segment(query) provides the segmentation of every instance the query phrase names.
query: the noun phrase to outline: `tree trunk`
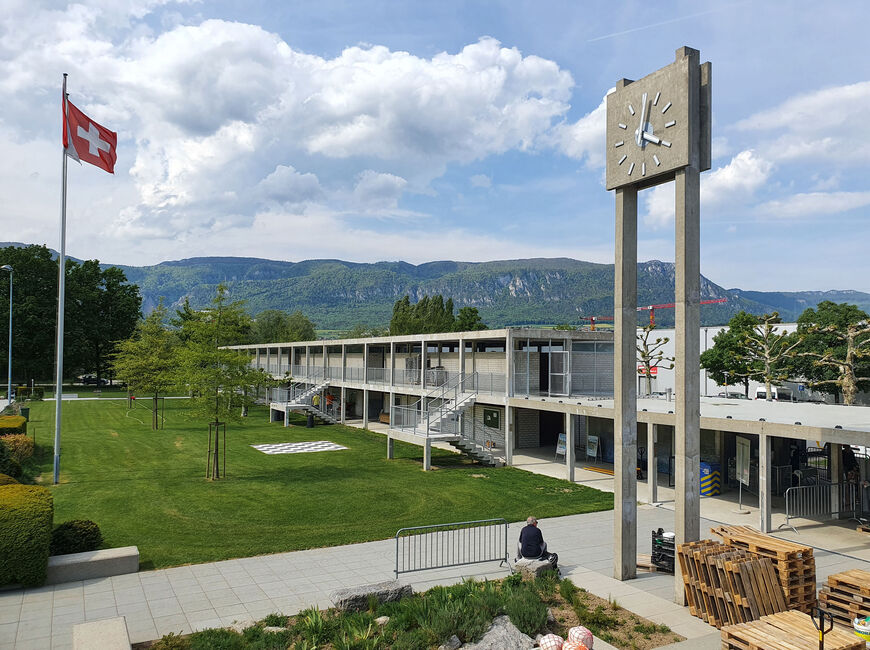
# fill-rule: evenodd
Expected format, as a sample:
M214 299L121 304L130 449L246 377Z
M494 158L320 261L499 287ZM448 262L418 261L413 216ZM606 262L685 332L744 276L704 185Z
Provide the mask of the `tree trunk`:
M646 396L648 397L652 395L651 384L650 367L648 366L647 365L646 372L647 395Z
M749 398L749 386L750 382L748 377L744 379L744 388L745 396L748 400Z

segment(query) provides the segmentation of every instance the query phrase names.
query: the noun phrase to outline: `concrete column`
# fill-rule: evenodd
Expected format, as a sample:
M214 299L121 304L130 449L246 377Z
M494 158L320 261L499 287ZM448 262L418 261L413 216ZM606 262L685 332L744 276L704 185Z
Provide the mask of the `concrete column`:
M346 382L347 357L347 347L343 344L341 347L341 378L342 382Z
M576 456L575 445L575 432L574 419L568 412L564 416L564 427L566 434L566 452L565 456L566 464L566 480L573 482L575 477L575 460Z
M571 338L566 338L564 342L566 353L566 393L568 396L572 395L572 354L573 342Z
M771 532L771 512L770 491L771 483L770 479L771 473L771 439L769 435L765 434L759 434L759 459L758 463L759 481L758 489L759 491L759 530L764 533Z
M699 236L700 200L699 171L697 167L689 166L676 172L675 180L676 250L675 292L676 314L675 345L675 544L700 540L700 377L699 373L700 339L700 240ZM675 576L675 600L679 605L685 602L684 587L681 576ZM699 81L692 81L692 70L697 71L697 66L690 64L690 92L699 91Z
M328 349L326 343L323 346L323 379L326 380L328 379Z
M271 348L266 347L266 368L267 372L271 375L272 374L271 367Z
M420 372L420 385L422 390L426 390L426 372L427 350L427 344L425 340L421 341Z
M655 445L657 441L658 431L658 425L651 423L647 423L647 470L648 492L648 503L657 503L657 461L655 453Z
M505 343L506 361L506 371L505 390L506 396L511 397L515 396L514 375L514 356L513 352L514 344L514 340L513 331L508 327Z
M364 348L363 353L364 351L363 362L363 382L364 384L368 383L367 370L368 372L368 355L369 347L368 343L364 343Z
M460 338L458 343L459 347L459 369L461 385L461 390L464 391L469 390L469 391L473 390L473 386L466 387L464 382L465 372L465 343L464 339Z
M637 399L636 389L637 257L637 190L634 185L616 190L616 243L614 306L615 331L614 336L614 533L614 579L625 580L636 577L637 547L636 419Z
M365 388L363 391L363 428L368 430L369 418L369 391Z
M346 424L346 388L342 385L340 394L341 406L341 424Z
M842 444L830 443L830 450L829 477L831 484L831 506L832 512L840 513L840 508L839 485L842 481L843 470L842 463Z
M428 437L426 437L424 445L423 468L424 471L428 471L431 470L431 439Z
M395 371L395 342L391 342L390 347L389 378L389 386L392 387L395 385L394 377ZM392 401L391 404L392 407Z
M284 425L285 427L289 426L289 415L290 411L285 406L284 417Z
M390 437L388 432L387 437L387 459L394 459L394 441L392 437Z
M513 408L507 404L507 397L505 400L505 432L505 458L507 467L513 465L514 438L514 425Z
M262 368L261 359L261 353L260 348L256 348L256 367L258 368Z
M305 373L306 379L309 379L310 373L310 346L306 345L305 348Z

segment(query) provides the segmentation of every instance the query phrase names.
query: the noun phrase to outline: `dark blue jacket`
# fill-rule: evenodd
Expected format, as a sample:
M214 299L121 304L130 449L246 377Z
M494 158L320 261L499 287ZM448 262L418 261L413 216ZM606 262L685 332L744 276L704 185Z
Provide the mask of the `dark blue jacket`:
M519 539L521 546L521 553L523 557L530 558L538 558L542 555L543 536L540 530L535 525L526 525L521 531Z

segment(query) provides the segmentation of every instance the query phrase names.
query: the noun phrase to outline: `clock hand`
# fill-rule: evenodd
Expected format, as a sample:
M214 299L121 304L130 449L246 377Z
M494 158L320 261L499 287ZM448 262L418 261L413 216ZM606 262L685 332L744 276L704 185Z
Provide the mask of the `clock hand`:
M655 144L661 144L661 139L654 135L648 132L644 131L642 135L642 139L646 140Z
M643 93L642 98L642 111L639 126L636 132L636 143L639 147L642 145L643 133L645 133L645 127L647 107L647 100L648 96L647 93Z

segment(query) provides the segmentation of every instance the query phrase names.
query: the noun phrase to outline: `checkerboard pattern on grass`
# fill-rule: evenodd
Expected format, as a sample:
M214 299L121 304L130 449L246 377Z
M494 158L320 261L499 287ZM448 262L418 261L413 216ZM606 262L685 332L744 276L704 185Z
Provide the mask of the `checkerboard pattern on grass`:
M251 445L254 448L266 454L278 454L305 453L325 451L343 450L348 448L328 441L311 441L307 442L287 443L278 443Z

